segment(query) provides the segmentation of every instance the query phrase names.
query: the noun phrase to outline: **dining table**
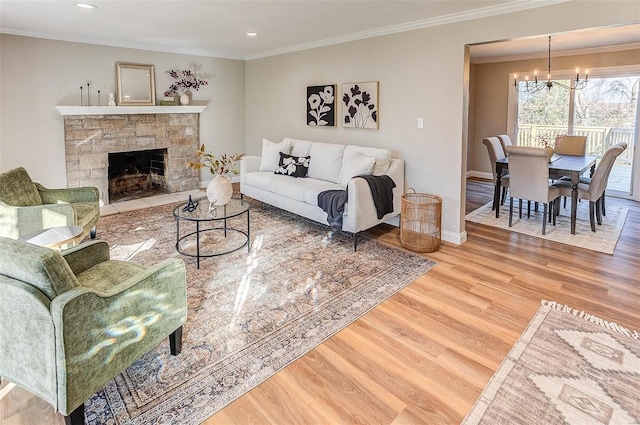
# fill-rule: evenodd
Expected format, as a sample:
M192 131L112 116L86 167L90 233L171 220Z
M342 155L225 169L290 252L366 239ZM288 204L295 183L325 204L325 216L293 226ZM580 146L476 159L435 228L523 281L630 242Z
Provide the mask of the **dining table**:
M580 181L580 176L588 170L590 170L590 177L595 170L596 157L592 156L585 156L563 155L554 154L549 163L549 175L550 179L556 179L566 176L571 178L571 234L575 234L578 196L578 185ZM508 157L495 161L496 177L493 205L495 210L496 218L499 218L499 210L501 183L501 178L508 170Z

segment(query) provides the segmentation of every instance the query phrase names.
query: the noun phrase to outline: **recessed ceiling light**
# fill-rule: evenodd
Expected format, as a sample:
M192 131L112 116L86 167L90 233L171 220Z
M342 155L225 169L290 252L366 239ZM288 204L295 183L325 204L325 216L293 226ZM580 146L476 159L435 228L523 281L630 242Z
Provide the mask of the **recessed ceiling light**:
M255 32L248 32L245 34L249 37L255 37L259 34Z
M81 8L90 9L96 9L97 7L96 5L88 3L76 3L76 6Z

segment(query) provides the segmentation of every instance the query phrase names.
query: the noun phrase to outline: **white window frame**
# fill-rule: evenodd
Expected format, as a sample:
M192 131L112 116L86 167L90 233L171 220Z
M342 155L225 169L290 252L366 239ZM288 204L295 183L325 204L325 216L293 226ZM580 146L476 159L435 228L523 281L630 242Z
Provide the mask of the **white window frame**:
M616 192L614 196L640 201L640 150L639 145L640 123L640 95L638 100L635 131L634 134L634 154L631 180L631 196L625 193ZM507 133L513 141L518 140L517 135L518 98L517 93L513 86L516 73L509 73L508 85L507 118ZM640 76L640 64L634 65L619 66L595 68L589 71L589 78ZM574 91L572 89L569 98L569 115L568 130L572 132L574 125L575 113L574 109L575 103ZM575 69L573 70L567 70L553 71L552 76L553 80L572 79L575 77ZM567 89L559 87L560 91Z

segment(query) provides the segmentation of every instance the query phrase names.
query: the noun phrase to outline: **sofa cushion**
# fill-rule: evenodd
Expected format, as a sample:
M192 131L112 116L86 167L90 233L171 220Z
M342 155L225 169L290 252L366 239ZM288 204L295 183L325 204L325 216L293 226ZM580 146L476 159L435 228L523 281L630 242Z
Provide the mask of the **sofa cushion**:
M267 191L271 191L272 182L278 179L290 179L290 177L275 174L272 172L253 172L245 174L245 184L259 189Z
M340 176L340 171L342 167L342 159L345 148L345 145L317 142L313 142L311 147L310 154L311 157L309 166L308 177L338 183Z
M291 141L284 141L279 143L275 143L263 138L261 160L259 168L259 171L267 171L274 172L278 166L280 158L279 154L280 152L288 154L291 148Z
M291 149L290 154L296 156L309 156L312 143L311 141L303 140L300 139L284 138L283 141L291 141Z
M278 167L274 173L276 174L280 174L299 178L307 176L308 169L310 156L304 156L300 157L291 155L288 155L281 152L280 155L280 159Z
M305 180L313 183L308 185L305 189L304 196L304 202L311 205L316 206L318 205L318 194L323 191L328 190L340 190L345 189L338 184L321 180L309 179Z
M100 292L104 292L108 291L114 286L144 271L145 267L129 262L113 260L109 260L100 263L77 275L79 286L93 289Z
M345 156L340 176L340 186L346 187L350 179L359 175L371 175L376 159L372 157L365 156L358 152L354 152L349 155L349 159Z
M346 161L351 161L351 155L359 154L368 157L375 158L375 163L371 174L376 175L380 175L385 174L389 167L391 162L391 152L387 149L364 147L352 145L348 145L345 149L343 157L343 168Z
M343 189L338 184L321 180L308 178L304 179L297 179L280 175L281 179L272 180L271 188L271 192L296 201L305 202L315 206L317 203L317 194L325 190L336 189Z

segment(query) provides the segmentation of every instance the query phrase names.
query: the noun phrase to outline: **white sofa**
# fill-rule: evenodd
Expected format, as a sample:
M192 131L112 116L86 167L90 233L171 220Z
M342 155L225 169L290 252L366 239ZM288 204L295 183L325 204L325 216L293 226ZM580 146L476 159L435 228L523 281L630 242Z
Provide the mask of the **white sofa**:
M286 138L278 144L263 139L262 156L243 156L240 166L240 190L242 194L323 224L327 224L327 213L318 206L318 194L323 191L334 189L347 189L348 199L343 213L342 231L354 233L354 248L356 241L355 234L392 218L400 213L401 197L404 192L404 163L403 159L391 158L390 150L347 145L343 145ZM393 211L378 219L369 184L362 178L350 178L359 174L388 175L396 185L393 191ZM280 159L280 152L298 157L309 157L307 177L299 178L274 173Z

